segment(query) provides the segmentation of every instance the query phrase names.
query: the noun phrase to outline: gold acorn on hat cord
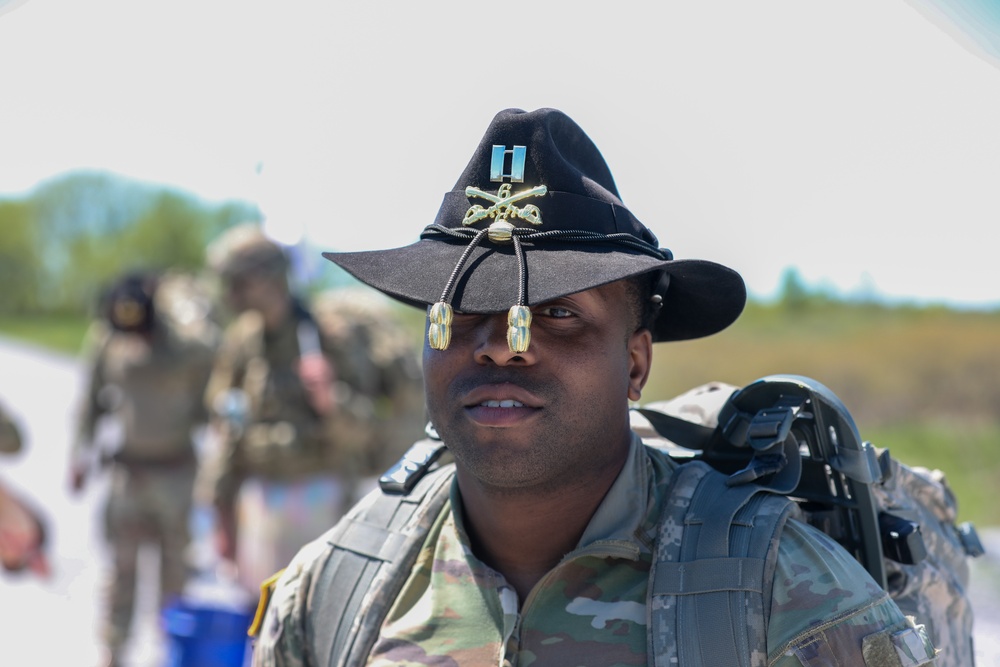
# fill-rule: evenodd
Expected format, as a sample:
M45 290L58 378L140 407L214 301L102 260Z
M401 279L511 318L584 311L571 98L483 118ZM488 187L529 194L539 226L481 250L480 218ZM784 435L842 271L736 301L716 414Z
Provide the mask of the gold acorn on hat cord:
M446 350L450 344L451 336L451 325L453 318L453 310L451 306L442 301L432 305L428 314L429 325L428 328L428 342L431 348L437 350Z
M532 317L530 309L526 306L522 305L516 305L511 307L508 313L508 321L507 340L509 348L513 353L518 354L526 352L530 344L530 328Z
M535 244L551 241L583 243L587 242L619 245L661 260L670 260L674 257L669 249L659 248L641 239L626 233L605 234L584 230L554 230L546 232L535 232L529 228L515 227L505 220L494 221L487 229L450 228L437 224L427 225L420 238L433 238L441 236L470 240L451 275L439 301L428 312L428 341L433 350L446 350L450 342L451 333L452 309L448 303L452 289L463 266L474 249L484 237L499 245L513 243L518 265L519 289L517 304L508 311L507 341L512 353L519 354L526 352L530 344L531 310L526 304L527 278L522 238ZM650 299L660 307L669 282L670 275L662 271L656 294Z
M453 318L453 309L448 303L438 302L431 306L428 316L428 342L431 348L437 350L446 350L450 344L451 336L451 326ZM526 352L530 344L530 328L532 316L530 309L526 306L515 305L510 308L508 315L507 343L512 352L518 354Z
M512 238L518 265L518 273L519 285L517 305L511 307L508 312L508 324L507 339L509 348L513 354L520 354L526 352L530 344L530 328L532 320L532 314L526 303L526 277L524 252L520 240L516 235Z
M497 222L488 229L481 230L471 241L460 258L447 283L440 300L432 305L428 312L428 344L432 349L442 351L449 347L451 339L451 326L453 319L453 309L448 302L449 296L458 276L468 257L484 236L498 243L513 241L518 262L519 284L518 304L511 307L508 312L507 344L513 354L522 354L528 350L530 343L530 329L532 318L531 310L525 303L525 277L524 252L517 236L504 234L502 239L497 238Z
M474 204L467 212L462 226L466 227L486 218L494 219L487 229L477 231L459 259L443 291L440 299L428 312L428 344L434 350L446 350L450 343L453 311L448 301L459 274L474 248L485 238L498 245L513 243L518 265L519 290L517 305L512 306L508 313L507 343L512 353L519 354L526 352L530 344L531 311L526 304L526 278L524 252L517 234L530 230L517 228L508 221L511 217L523 219L534 225L541 225L541 213L536 205L514 206L515 203L527 198L545 195L549 191L544 184L518 193L511 193L511 184L503 183L495 196L472 186L466 188L466 196L485 198L493 205L487 208ZM498 146L494 146L494 161L506 154L503 150L497 151ZM498 169L502 171L502 159Z
M479 231L472 239L459 259L446 284L439 301L432 305L428 312L428 343L432 349L443 351L447 349L450 344L451 336L451 326L453 318L453 310L448 301L454 285L461 270L472 251L487 234L488 230Z

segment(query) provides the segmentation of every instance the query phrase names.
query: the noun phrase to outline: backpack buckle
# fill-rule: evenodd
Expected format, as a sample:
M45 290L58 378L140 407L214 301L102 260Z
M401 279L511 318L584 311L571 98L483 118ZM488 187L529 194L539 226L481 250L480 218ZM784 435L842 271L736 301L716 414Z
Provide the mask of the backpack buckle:
M750 421L746 436L746 443L757 452L765 451L777 444L783 442L790 432L792 424L798 416L809 399L799 396L781 396L777 403L772 407L759 410Z
M908 519L885 512L879 512L878 521L883 552L884 556L898 563L909 565L914 565L922 561L928 554L919 523Z
M967 555L973 558L979 557L985 554L985 549L972 522L964 522L956 527L960 541Z
M421 478L427 474L446 448L441 440L424 439L416 443L404 454L402 458L378 479L379 486L384 493L395 495L405 495L409 493Z
M726 429L727 438L738 446L748 446L755 452L746 467L730 476L727 481L727 486L736 486L754 482L766 476L774 476L767 486L779 493L788 493L797 486L801 472L801 463L797 449L797 443L788 439L794 421L801 416L805 416L803 409L809 402L808 397L781 395L773 406L761 409L747 422L744 414L741 419L732 419ZM790 462L793 466L785 471Z

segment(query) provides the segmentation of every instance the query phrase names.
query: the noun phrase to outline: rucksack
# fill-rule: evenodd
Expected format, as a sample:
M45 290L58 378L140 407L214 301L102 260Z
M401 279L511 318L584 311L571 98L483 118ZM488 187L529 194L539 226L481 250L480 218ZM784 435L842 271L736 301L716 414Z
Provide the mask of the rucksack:
M941 471L907 466L862 438L848 410L832 391L814 379L794 375L775 375L760 379L741 388L717 382L706 384L668 401L650 404L634 410L645 419L633 420L633 427L647 443L662 447L678 460L700 460L728 475L727 485L733 487L752 482L795 501L800 518L827 534L852 554L890 595L904 613L924 625L939 654L936 665L973 665L972 611L967 589L969 578L968 559L985 553L971 521L956 525L957 505L955 496Z
M663 653L670 650L669 665L761 665L778 537L789 516L809 522L844 546L894 598L903 612L925 626L939 652L937 666L973 665L967 558L983 552L971 524L955 525L955 499L940 473L907 467L861 439L850 414L829 388L802 376L769 376L741 388L719 383L706 384L672 400L636 408L633 428L648 446L659 448L684 465L678 469L691 493L683 523L698 525L665 555L660 548L651 571L652 625L667 632L652 632L650 664L661 665ZM419 442L379 480L380 486L323 538L330 547L314 582L311 618L323 627L307 628L319 666L362 663L446 496L454 467L437 465L445 447L430 429L429 438ZM712 641L702 641L702 626L711 627ZM742 532L739 540L728 539L738 524Z

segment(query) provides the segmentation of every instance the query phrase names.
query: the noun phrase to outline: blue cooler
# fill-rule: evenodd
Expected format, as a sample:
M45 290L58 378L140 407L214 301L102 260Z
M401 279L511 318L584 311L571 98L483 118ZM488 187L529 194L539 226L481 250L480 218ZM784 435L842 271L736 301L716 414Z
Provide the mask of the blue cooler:
M253 611L210 603L181 598L164 608L162 620L167 642L167 656L165 667L243 667L249 664L251 655L250 642L247 632L253 618Z

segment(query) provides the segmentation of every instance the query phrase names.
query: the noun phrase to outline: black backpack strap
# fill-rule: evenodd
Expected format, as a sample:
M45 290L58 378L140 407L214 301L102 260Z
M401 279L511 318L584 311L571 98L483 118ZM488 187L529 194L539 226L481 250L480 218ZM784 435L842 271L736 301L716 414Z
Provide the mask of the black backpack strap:
M377 490L328 535L328 541L335 548L314 581L310 594L313 613L309 615L307 637L318 667L363 664L376 639L382 623L393 601L409 574L431 526L447 500L454 468L449 465L430 472L420 479L407 495L396 495Z
M657 600L653 611L653 663L659 665L664 652L675 651L676 663L684 667L761 667L766 664L767 650L766 636L771 597L771 584L776 564L778 539L785 522L794 508L794 501L754 485L728 486L726 477L700 461L681 466L678 479L680 487L696 485L691 495L678 545L658 545L651 583L651 594ZM673 650L665 644L675 642Z
M659 410L639 407L632 409L646 418L657 433L677 445L694 450L706 449L717 430L713 427L705 426L667 413Z

